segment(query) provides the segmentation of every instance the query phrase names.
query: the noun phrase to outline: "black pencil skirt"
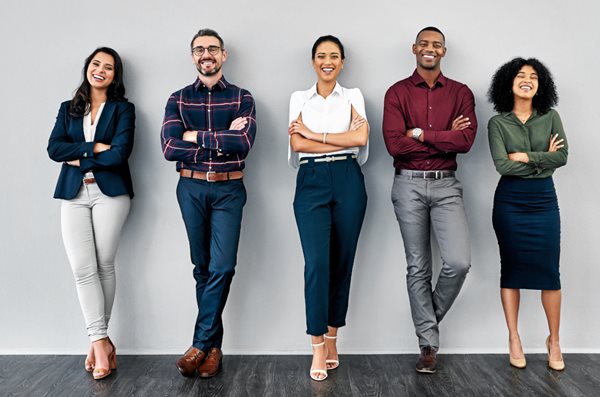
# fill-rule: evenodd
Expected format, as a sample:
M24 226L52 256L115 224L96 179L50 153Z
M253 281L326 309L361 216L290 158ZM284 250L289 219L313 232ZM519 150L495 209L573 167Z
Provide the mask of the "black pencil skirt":
M501 288L548 290L557 290L561 289L559 268L560 250L560 216L557 198L552 178L526 179L517 177L503 176L499 181L495 194L492 220L499 246L501 262Z

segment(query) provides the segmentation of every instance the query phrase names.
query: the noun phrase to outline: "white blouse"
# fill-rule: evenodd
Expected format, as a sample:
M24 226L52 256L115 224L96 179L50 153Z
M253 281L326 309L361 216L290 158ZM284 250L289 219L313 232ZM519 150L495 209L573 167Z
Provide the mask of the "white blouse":
M352 116L351 108L353 107L358 114L366 119L364 99L359 88L347 89L337 83L332 92L326 99L317 94L316 82L311 88L305 91L296 91L291 95L289 111L289 123L298 118L301 113L303 123L313 132L339 133L348 131L350 127ZM360 166L366 162L368 155L368 143L362 147L345 148L331 153L298 153L293 151L290 144L288 144L288 162L292 167L297 168L300 157L316 157L326 155L349 153L357 154Z
M83 116L83 128L85 140L87 142L93 142L95 137L96 128L100 119L105 103L104 101L100 106L97 112L94 125L92 124L91 111ZM94 174L90 171L85 174L85 178L92 178Z

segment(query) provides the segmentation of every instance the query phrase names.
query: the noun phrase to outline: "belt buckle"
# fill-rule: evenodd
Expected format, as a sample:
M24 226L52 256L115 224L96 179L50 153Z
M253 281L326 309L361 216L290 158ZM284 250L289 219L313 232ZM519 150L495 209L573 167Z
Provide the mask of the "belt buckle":
M435 178L433 179L442 179L443 177L442 171L437 171L436 169L435 174Z
M209 182L216 182L216 179L211 180L210 177L210 175L216 175L216 172L214 171L207 171L206 174L206 181Z

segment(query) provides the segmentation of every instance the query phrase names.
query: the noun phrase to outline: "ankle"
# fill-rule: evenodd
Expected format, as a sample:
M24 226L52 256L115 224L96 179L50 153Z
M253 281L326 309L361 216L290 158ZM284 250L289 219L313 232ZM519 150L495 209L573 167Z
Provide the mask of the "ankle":
M548 338L549 344L554 345L559 345L560 343L559 337L557 336L551 336Z
M509 333L509 341L514 342L520 342L520 335L517 333Z

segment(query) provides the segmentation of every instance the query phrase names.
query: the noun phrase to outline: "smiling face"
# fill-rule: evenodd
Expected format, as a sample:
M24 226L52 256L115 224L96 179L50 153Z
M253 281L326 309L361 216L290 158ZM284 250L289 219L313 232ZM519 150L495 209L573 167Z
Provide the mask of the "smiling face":
M437 32L425 30L418 35L416 42L412 47L412 52L416 55L417 67L423 69L432 71L439 70L441 59L445 56L446 50L443 35Z
M329 41L325 41L318 45L313 60L313 66L319 80L326 82L336 81L337 77L342 69L343 69L344 61L342 57L341 51L337 44Z
M221 44L218 38L211 36L200 36L193 41L192 48L202 47L206 50L200 55L196 55L193 50L192 55L192 61L195 65L200 75L208 77L217 76L219 79L222 73L221 70L223 64L227 58L227 51L221 47ZM211 54L207 49L212 46L219 48L217 54Z
M533 67L529 65L523 65L513 80L512 91L515 97L526 99L532 99L538 91L539 84L537 71Z
M93 57L87 68L86 77L90 85L94 89L106 90L113 82L115 75L115 61L112 55L102 52L98 52Z

